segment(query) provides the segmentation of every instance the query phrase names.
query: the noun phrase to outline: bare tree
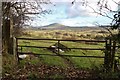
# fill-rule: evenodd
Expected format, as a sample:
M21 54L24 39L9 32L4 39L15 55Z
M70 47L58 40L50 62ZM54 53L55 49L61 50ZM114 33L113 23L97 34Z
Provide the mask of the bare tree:
M92 11L97 14L108 18L112 20L112 21L109 26L105 27L107 26L102 25L98 25L96 26L100 26L108 30L111 35L113 38L118 40L119 42L120 40L119 41L120 37L120 10L118 9L119 10L115 10L111 9L110 5L109 4L109 0L98 0L97 3L98 9L97 10L93 8L93 7L89 5L88 0L74 0L71 2L74 6L75 3L80 1L83 6L87 6L87 7L91 8ZM120 6L120 2L118 2L114 0L112 0L113 3L117 5L118 5L119 8ZM114 34L114 32L113 34L111 30L115 30L114 29L118 31L118 35L117 33L116 36ZM109 13L113 13L113 16L110 16Z
M47 11L42 9L41 4L50 4L50 1L48 0L36 0L33 2L2 2L2 12L3 10L2 15L2 39L3 53L10 53L12 49L10 49L12 44L11 45L11 41L10 38L16 35L13 35L17 33L15 32L20 32L16 30L20 30L20 29L24 23L25 21L30 19L30 17L25 14L35 14L48 13Z
M112 29L110 30L116 30L119 32L117 34L113 35L112 36L113 40L117 40L120 44L120 12L119 8L120 6L120 2L115 2L117 1L112 0L117 6L118 4L118 10L114 11L116 10L112 10L108 7L109 3L108 5L108 0L99 0L98 3L99 7L99 11L102 12L104 7L106 9L110 12L113 12L114 13L112 21L110 25L110 29L108 30Z

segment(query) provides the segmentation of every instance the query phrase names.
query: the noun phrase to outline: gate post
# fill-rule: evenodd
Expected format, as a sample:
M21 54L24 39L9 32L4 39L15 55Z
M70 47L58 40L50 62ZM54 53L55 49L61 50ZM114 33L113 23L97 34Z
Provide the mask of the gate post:
M115 69L115 53L116 45L116 41L113 41L112 51L111 58L111 66L113 72Z
M13 45L14 49L13 50L16 63L19 63L19 59L18 48L18 40L15 36L14 38L14 42L13 40L14 44L14 47Z
M19 59L18 47L18 39L16 37L16 48L17 60L18 64L20 60Z
M60 45L60 40L58 40L58 56L60 54L59 50L60 46L59 43Z
M104 62L104 66L107 71L108 65L108 40L106 38L105 42L106 40L105 45L105 53Z
M111 39L107 40L109 39L106 39L105 48L105 55L104 62L104 66L107 72L109 72L111 69L111 59L110 61L111 57Z

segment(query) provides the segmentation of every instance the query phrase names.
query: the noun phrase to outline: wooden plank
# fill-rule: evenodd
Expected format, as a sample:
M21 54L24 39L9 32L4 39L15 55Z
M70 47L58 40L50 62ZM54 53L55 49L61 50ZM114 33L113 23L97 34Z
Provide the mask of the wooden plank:
M80 42L101 42L102 43L103 42L104 44L105 41L93 40L59 40L62 41L67 41Z
M120 46L117 46L107 45L109 47L120 47Z
M75 49L86 50L105 50L105 48L67 48L70 49ZM61 49L63 49L62 47Z
M30 46L18 45L18 47L26 47L37 48L48 48L50 47L46 47L34 46Z
M16 39L23 40L51 40L58 41L55 39L45 39L33 38L18 38Z
M61 55L49 54L41 54L29 53L21 52L17 52L20 54L25 54L38 56L42 55L51 56L58 56L71 57L81 57L85 58L83 57L94 58L104 58L104 56L85 56L73 55L63 55L59 54Z
M69 49L75 49L88 50L105 50L105 48L66 48ZM39 48L48 48L50 47L46 47L34 46L30 46L18 45L18 47L26 47ZM65 48L59 48L62 49L67 49Z
M78 42L76 41L83 42L102 42L100 43L104 42L103 43L107 41L103 40L99 41L101 40L68 40L56 39L46 39L34 38L18 38L16 39L23 40L48 40L61 41L71 41Z

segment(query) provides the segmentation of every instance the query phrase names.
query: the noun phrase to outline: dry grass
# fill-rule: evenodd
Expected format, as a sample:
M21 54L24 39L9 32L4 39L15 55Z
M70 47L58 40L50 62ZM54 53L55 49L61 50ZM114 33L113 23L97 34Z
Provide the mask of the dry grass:
M100 39L98 38L103 39L105 36L106 38L109 34L110 33L105 30L102 31L101 29L94 30L88 29L90 30L36 30L38 31L32 30L27 30L24 32L28 34L26 36L26 34L21 37L32 37L41 38L45 38L60 39Z

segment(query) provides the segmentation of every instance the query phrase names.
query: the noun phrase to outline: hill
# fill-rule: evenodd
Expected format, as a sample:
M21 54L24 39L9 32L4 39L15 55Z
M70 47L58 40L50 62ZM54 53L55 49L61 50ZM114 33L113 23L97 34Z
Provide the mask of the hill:
M68 29L69 27L70 26L61 25L63 24L54 23L53 24L45 25L47 26L42 26L41 29L60 29L58 30Z
M85 31L90 30L99 30L103 29L103 28L95 26L68 26L57 23L52 23L54 24L50 24L45 26L39 26L33 27L29 27L29 29L36 30L80 30L84 31L85 29Z

